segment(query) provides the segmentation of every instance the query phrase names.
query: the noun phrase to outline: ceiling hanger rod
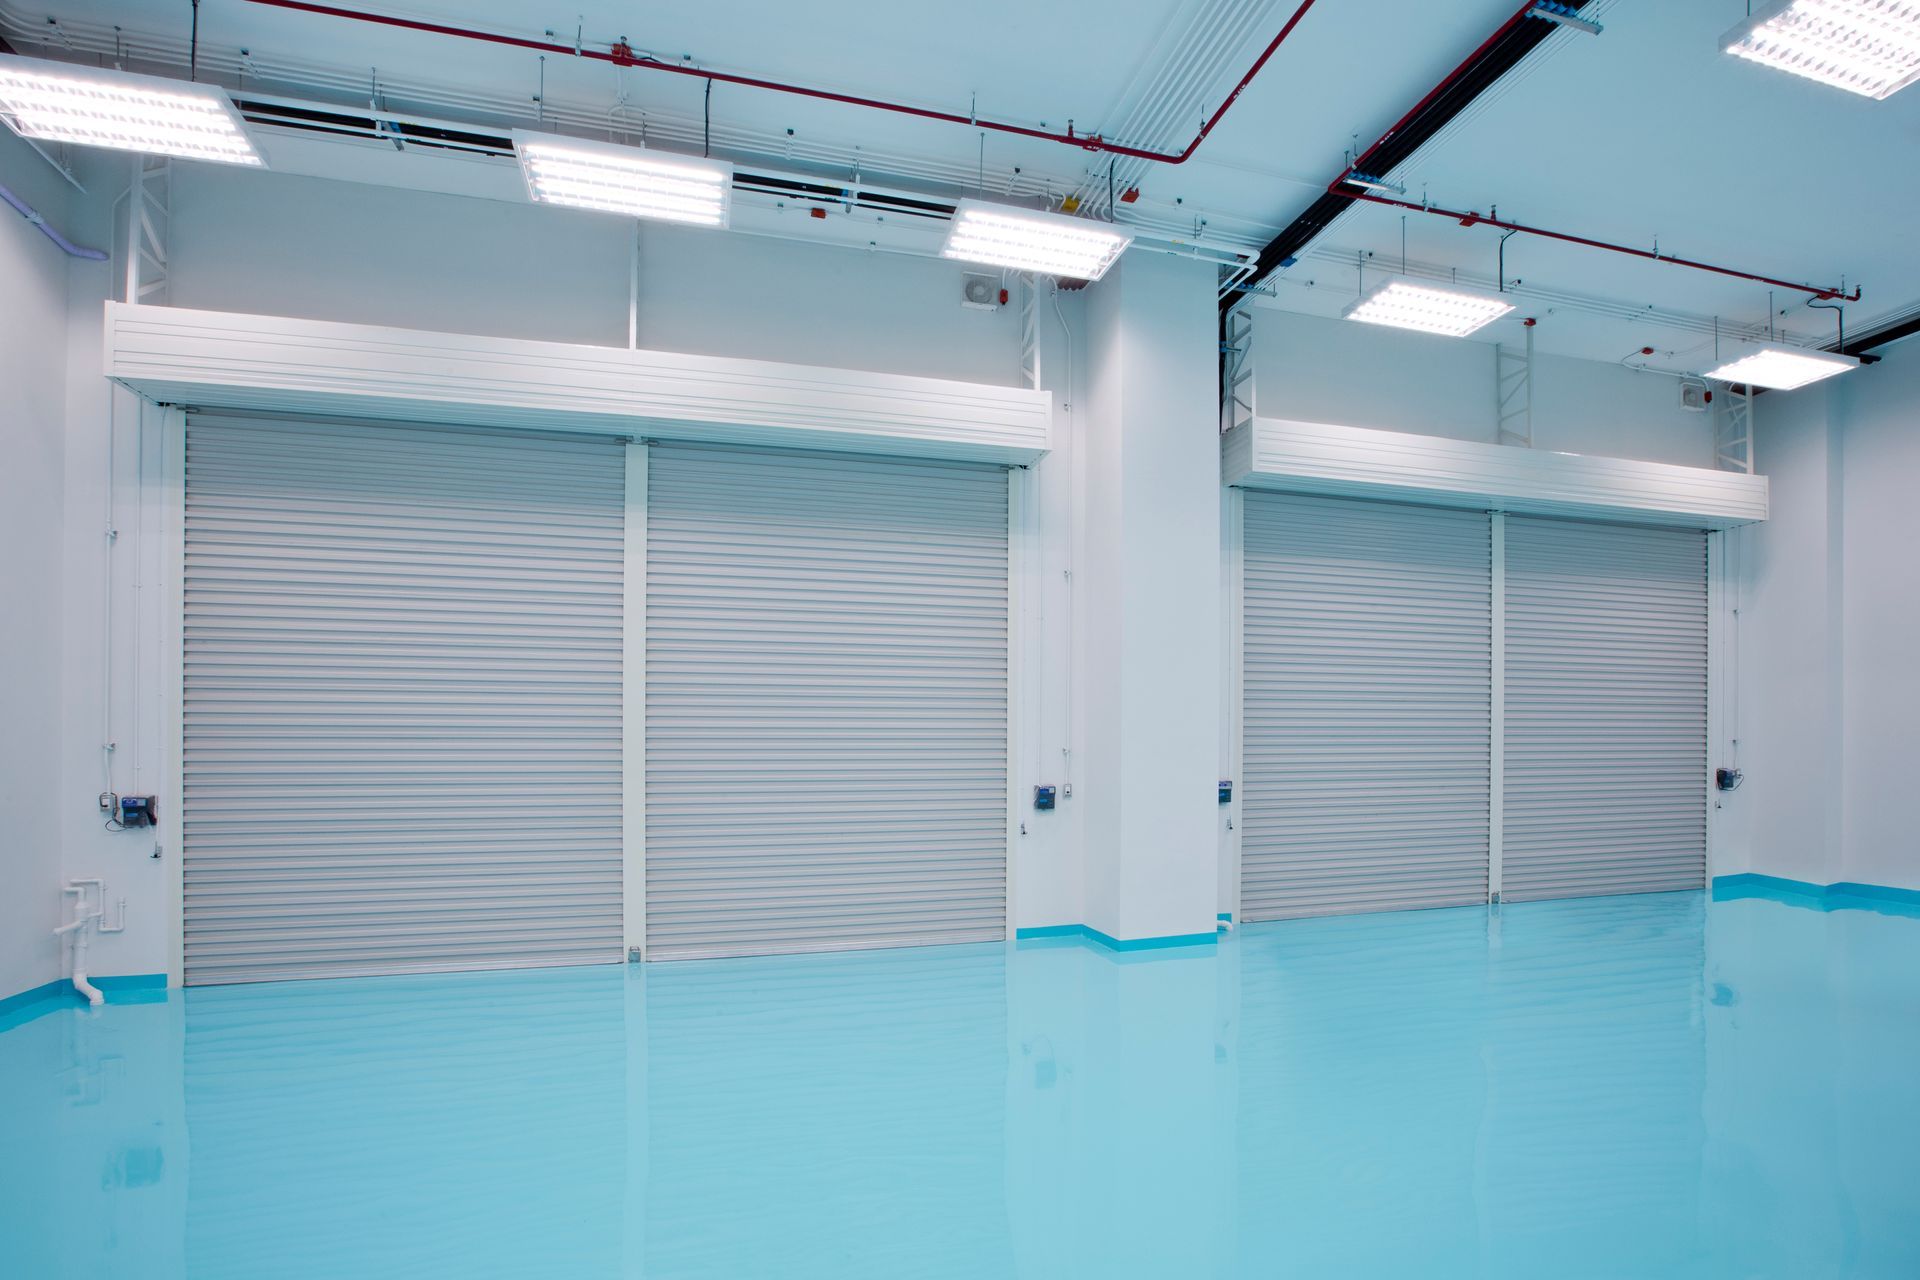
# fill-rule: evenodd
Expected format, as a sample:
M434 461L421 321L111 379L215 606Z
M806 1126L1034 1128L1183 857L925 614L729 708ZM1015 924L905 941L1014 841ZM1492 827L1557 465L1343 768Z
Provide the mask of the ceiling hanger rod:
M1095 134L1077 134L1071 127L1064 133L956 113L664 61L620 41L605 49L527 38L301 0L247 0L253 4L531 50L599 60L622 66L687 76L998 132L1076 147L1083 150L1174 165L1188 161L1316 2L1304 0L1183 150L1161 151L1111 142Z
M1351 199L1450 218L1467 227L1482 225L1498 228L1510 234L1521 233L1605 251L1614 252L1748 281L1767 284L1823 300L1858 301L1861 295L1858 286L1849 295L1841 286L1817 286L1778 279L1681 257L1654 249L1645 249L1509 221L1471 211L1461 211L1379 195L1366 191L1350 189L1337 193ZM1347 181L1343 178L1336 180L1336 187Z

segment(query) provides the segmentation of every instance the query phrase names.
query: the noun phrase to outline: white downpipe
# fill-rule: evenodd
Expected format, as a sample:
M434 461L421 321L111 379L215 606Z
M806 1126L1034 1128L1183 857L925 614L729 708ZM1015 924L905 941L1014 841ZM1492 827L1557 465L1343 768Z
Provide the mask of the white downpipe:
M89 981L87 969L88 926L95 926L101 933L116 933L125 930L125 898L119 901L118 923L112 926L105 924L106 892L103 879L71 879L61 892L74 897L74 918L54 930L55 936L72 935L71 982L76 992L87 999L90 1006L99 1006L104 1003L104 994ZM93 889L94 906L88 910L88 887Z

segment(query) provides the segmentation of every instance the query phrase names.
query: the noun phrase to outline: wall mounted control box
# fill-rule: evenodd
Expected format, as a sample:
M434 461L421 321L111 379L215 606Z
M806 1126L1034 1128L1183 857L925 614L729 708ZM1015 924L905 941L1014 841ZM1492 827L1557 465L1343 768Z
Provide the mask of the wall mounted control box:
M1218 803L1223 805L1231 803L1233 784L1231 780L1220 780L1218 786Z
M1035 786L1034 793L1034 806L1037 811L1053 811L1056 806L1056 787L1049 785Z
M118 824L125 828L138 828L153 826L158 816L153 796L119 796Z

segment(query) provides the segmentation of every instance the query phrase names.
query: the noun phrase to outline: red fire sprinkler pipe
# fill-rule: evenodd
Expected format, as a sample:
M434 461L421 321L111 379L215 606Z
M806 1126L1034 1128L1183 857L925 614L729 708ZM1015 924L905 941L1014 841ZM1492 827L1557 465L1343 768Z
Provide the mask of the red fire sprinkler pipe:
M249 0L255 4L536 51L598 60L621 66L668 73L960 125L1071 146L1088 151L1176 165L1189 159L1316 2L1304 0L1182 151L1165 152L1110 142L1097 135L1081 135L1070 128L1062 133L966 115L664 61L636 51L622 41L605 50L539 40L301 0Z
M1355 180L1357 175L1385 178L1367 167L1371 158L1477 62L1492 47L1532 14L1537 0L1528 0L1501 26L1349 165L1327 188L1329 194L1402 209L1448 217L1470 227L1479 224L1684 267L1813 295L1818 300L1858 301L1862 293L1858 287L1849 295L1840 287L1814 286L1792 282L1635 247L1504 220L1471 212L1464 212L1377 194Z

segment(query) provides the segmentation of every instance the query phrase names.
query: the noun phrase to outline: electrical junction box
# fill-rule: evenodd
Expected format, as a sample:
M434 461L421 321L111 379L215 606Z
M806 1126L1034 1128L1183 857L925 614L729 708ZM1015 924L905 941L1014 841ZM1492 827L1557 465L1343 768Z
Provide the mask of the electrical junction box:
M1039 811L1053 811L1056 806L1056 787L1049 785L1041 785L1034 788L1034 808Z
M1223 805L1231 803L1233 783L1229 780L1221 780L1218 785L1218 803Z
M151 827L156 822L157 814L153 796L120 796L119 801L118 823L125 828Z

